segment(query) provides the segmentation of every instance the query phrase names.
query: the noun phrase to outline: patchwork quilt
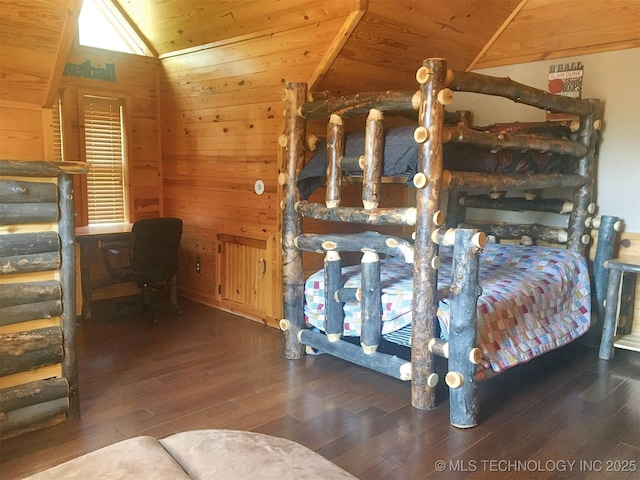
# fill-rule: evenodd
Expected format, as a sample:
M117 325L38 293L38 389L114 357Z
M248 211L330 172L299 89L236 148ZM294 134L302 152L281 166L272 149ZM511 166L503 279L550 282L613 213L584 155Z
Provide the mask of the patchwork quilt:
M480 256L479 283L483 292L478 302L478 341L487 366L498 372L570 342L585 333L589 329L591 308L589 276L585 259L578 254L562 249L530 246L487 244ZM382 333L385 340L410 347L413 285L413 266L392 258L381 260L381 285ZM437 313L442 339L447 340L450 315L449 285L452 269L452 248L440 247L441 265L438 272L438 308ZM325 314L324 271L320 270L311 276L305 284L305 318L309 324L324 331ZM345 318L343 335L348 336L360 336L360 303L344 303ZM360 287L360 266L343 267L344 287Z

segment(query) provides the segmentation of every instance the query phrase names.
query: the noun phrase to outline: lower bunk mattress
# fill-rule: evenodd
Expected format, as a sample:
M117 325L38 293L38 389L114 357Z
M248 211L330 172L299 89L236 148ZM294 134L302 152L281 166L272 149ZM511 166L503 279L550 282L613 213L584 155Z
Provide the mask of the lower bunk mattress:
M591 312L590 283L586 260L580 255L567 250L546 247L490 244L485 247L480 255L479 283L482 289L478 304L478 343L483 353L483 363L498 372L528 360L573 341L589 329ZM381 259L381 285L382 333L384 340L410 348L413 286L413 265L404 263L394 258ZM438 271L437 312L441 338L447 341L450 316L449 286L452 270L452 248L440 247L441 266ZM305 284L305 318L308 324L324 331L325 313L324 270L320 270L308 278ZM344 336L359 336L361 323L359 302L345 303ZM360 287L360 265L343 267L342 272L345 287Z

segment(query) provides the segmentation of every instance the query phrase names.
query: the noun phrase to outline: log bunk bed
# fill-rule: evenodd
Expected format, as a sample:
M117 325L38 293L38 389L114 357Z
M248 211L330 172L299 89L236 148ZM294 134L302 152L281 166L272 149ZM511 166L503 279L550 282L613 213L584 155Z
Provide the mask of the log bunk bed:
M451 424L464 429L478 424L477 381L581 337L603 312L607 275L603 262L611 257L619 224L617 217L594 217L594 164L601 119L600 101L557 96L510 80L447 69L446 59L427 59L415 75L421 88L416 92L363 93L351 96L312 98L305 83L287 83L282 96L285 103L285 128L279 140L284 167L278 178L283 190L283 318L279 324L285 335L285 358L300 359L310 347L403 380L411 380L411 404L420 410L435 407L435 387L439 379L434 367L434 355L447 358ZM513 123L492 128L472 129L468 112L444 112L455 90L497 96L548 111L576 116L572 122ZM403 166L409 184L416 188L415 207L379 208L381 181L398 163L387 157L392 143L383 126L384 116L417 111L418 125L411 128L412 163ZM307 120L329 119L321 182L325 183L326 204L309 202L305 173L315 159L307 160L306 138ZM471 221L466 218L467 208L564 214L565 227ZM362 224L373 229L389 224L413 230L410 240L377 232L316 234L302 233L302 218ZM362 176L362 207L340 207L341 185L347 172ZM304 281L302 251L324 253L324 269ZM360 144L345 133L343 118L367 115ZM587 271L586 249L591 240L590 229L599 229L597 248L591 272ZM411 347L406 359L378 349L384 341ZM362 252L361 266L342 266L340 252ZM571 192L572 199L545 198L541 191L555 195L559 188ZM405 307L385 319L394 302ZM504 152L511 156L506 163L494 160ZM548 135L549 130L563 130L563 135Z

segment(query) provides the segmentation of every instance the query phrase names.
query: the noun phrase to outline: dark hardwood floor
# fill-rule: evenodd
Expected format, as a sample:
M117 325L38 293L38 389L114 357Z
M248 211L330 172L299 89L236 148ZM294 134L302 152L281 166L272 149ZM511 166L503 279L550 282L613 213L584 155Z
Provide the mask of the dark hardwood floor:
M4 441L0 445L0 478L19 478L125 438L141 435L161 437L185 430L206 428L249 430L291 439L311 448L361 479L502 478L550 479L557 478L640 478L640 354L618 350L613 362L598 361L596 349L573 344L480 384L481 416L480 426L463 431L450 426L446 398L432 411L419 411L410 407L410 385L322 354L291 362L282 357L282 332L184 299L184 316L162 316L156 327L140 316L113 326L105 313L114 302L95 303L95 319L80 322L78 353L82 418Z

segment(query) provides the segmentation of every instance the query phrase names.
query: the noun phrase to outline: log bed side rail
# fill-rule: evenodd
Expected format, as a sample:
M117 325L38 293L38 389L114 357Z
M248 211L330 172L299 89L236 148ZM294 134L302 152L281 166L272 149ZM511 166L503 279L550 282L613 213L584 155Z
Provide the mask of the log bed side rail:
M297 114L307 120L322 119L328 118L333 114L346 118L351 116L367 114L372 109L393 114L407 112L412 112L412 118L417 116L417 112L419 105L419 91L385 91L383 92L368 92L321 99L313 99L301 105L297 110ZM454 125L468 122L468 112L446 112L444 114L444 123Z
M365 353L362 348L345 341L331 342L328 339L323 333L307 329L303 329L298 333L299 341L303 344L347 361L376 371L395 378L405 381L411 380L411 363L396 356L379 352Z
M417 211L414 207L400 208L384 208L366 209L362 207L342 207L328 208L322 204L305 201L300 201L295 204L295 211L302 216L319 220L373 225L389 225L412 226L416 224L416 219Z
M459 204L464 207L503 210L516 211L514 212L533 211L563 214L568 214L572 212L574 205L572 201L560 198L535 198L529 199L521 197L506 197L494 198L489 195L462 195L456 199Z
M412 100L416 92L400 91L387 91L385 92L368 92L343 96L308 102L304 103L300 108L298 113L307 120L327 118L334 114L344 117L355 115L366 114L373 108L383 112L386 111L400 111L415 110Z
M535 244L539 241L555 244L562 245L566 244L568 240L568 233L567 229L559 227L553 227L535 223L531 224L510 224L488 223L461 223L457 228L471 228L480 229L488 235L493 236L502 240L521 240L522 245L528 245Z
M576 157L580 157L586 154L588 150L587 146L578 142L567 139L555 138L546 138L534 134L516 133L492 133L480 131L467 127L459 126L453 127L449 126L445 126L443 130L443 143L452 142L456 143L467 144L494 149L533 150L555 154L566 155L570 155Z
M584 186L586 181L582 175L560 174L548 173L550 174L511 174L466 172L443 170L443 189L448 190L462 190L474 192L495 192L514 189L529 190L569 187L574 188Z
M448 70L446 86L452 90L504 97L513 101L553 112L582 116L592 113L593 105L587 100L556 95L533 87L516 82L507 77L503 78L495 77L477 73Z
M347 252L370 251L390 255L400 259L404 262L409 264L413 263L414 255L414 249L412 244L407 240L398 237L385 235L372 231L367 232L348 234L302 234L295 238L294 243L301 250L319 253L325 253L329 251L349 251Z

